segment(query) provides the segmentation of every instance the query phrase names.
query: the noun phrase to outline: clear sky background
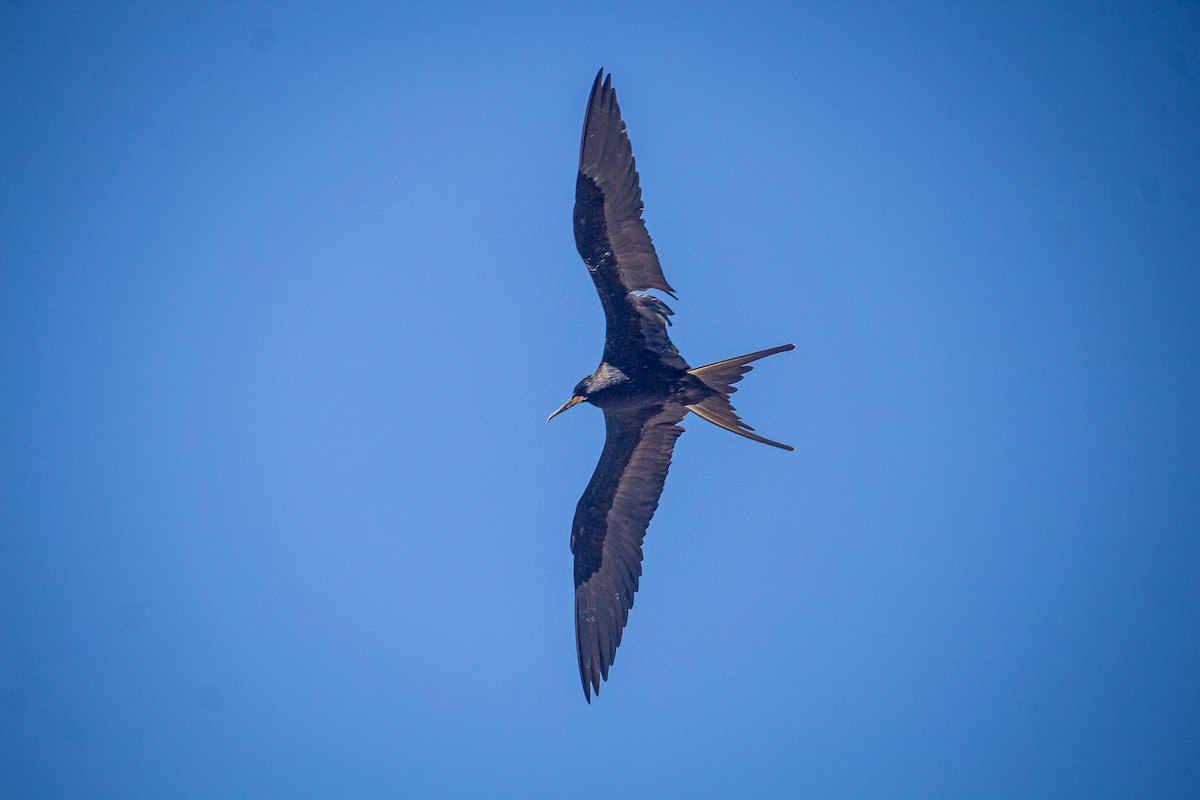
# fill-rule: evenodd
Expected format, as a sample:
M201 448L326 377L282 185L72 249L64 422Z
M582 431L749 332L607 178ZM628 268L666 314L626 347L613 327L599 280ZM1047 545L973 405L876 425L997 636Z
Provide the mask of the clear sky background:
M2 3L0 10L0 794L7 798L650 797L1193 797L1200 793L1200 11L1196 3L856 4L525 3L520 9L449 3ZM611 679L588 707L575 666L569 521L603 444L601 414L587 406L544 422L599 359L601 308L572 242L571 211L583 107L598 67L611 68L641 171L647 222L678 300L672 337L694 365L790 341L798 350L761 363L735 399L748 422L799 450L787 455L691 419L646 543L645 577Z

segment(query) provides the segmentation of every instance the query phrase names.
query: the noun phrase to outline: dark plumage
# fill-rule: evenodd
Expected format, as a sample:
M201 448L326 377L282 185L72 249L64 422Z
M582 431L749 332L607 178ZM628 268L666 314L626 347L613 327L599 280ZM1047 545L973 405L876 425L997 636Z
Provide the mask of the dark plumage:
M577 653L582 684L588 703L613 663L641 575L642 544L647 527L657 507L682 420L689 411L734 433L790 451L794 448L759 436L737 416L728 396L754 360L795 348L790 344L691 369L668 338L667 327L672 311L657 297L636 293L654 289L676 296L664 276L642 216L641 189L630 144L611 83L602 70L597 75L589 99L583 131L574 216L575 242L599 293L606 320L605 348L599 368L576 385L571 399L550 418L584 400L604 410L607 437L600 460L576 510L571 537L574 566Z

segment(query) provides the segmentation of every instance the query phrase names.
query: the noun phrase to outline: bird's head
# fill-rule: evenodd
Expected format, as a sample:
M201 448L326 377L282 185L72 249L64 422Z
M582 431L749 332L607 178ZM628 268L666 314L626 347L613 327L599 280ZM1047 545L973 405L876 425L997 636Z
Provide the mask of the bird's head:
M553 413L548 420L579 403L589 399L598 394L602 394L629 382L629 378L618 368L603 361L594 373L585 377L576 384L571 399Z
M589 375L580 381L573 390L571 398L548 417L547 421L549 421L558 415L581 402L589 399L591 383L594 379L594 375Z

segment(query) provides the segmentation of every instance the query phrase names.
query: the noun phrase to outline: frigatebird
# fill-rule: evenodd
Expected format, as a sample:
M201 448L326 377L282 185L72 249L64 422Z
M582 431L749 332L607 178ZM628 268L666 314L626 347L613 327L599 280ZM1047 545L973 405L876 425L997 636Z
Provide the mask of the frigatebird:
M685 430L678 424L689 412L741 436L790 451L795 448L761 437L740 419L730 401L735 385L762 358L795 348L791 343L691 369L667 336L672 311L659 297L640 293L655 289L678 299L665 278L642 216L643 203L635 161L610 78L601 68L594 81L585 115L574 210L574 232L577 248L599 293L606 320L605 346L600 366L576 385L570 398L550 419L584 400L603 409L607 436L597 467L577 506L570 539L574 562L576 641L580 677L588 704L613 663L641 576L642 545L648 524L657 508L677 437Z

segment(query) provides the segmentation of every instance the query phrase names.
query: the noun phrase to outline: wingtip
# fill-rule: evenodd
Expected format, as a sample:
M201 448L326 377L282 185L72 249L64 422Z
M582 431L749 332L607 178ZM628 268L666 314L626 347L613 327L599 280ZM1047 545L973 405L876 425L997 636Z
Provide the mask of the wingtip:
M585 699L590 706L593 693L598 696L599 692L598 680L593 688L593 682L589 677L581 671L581 677L582 687L585 695Z
M599 95L608 95L612 90L612 72L607 72L603 66L598 71L594 79L589 104Z
M611 72L605 78L605 71L602 66L597 73L590 92L584 118L584 122L581 140L579 169L580 173L585 173L586 167L584 159L588 141L590 124L593 113L604 104L604 98L611 93Z

